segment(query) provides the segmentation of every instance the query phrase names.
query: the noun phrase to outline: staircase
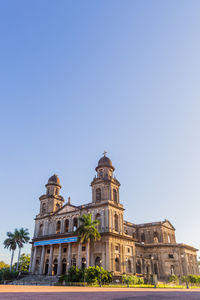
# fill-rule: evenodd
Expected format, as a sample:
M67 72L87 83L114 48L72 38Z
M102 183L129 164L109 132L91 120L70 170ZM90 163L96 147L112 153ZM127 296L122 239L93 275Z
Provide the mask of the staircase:
M13 282L9 284L16 285L32 285L47 286L51 286L55 285L58 281L59 277L58 276L54 276L38 275L34 275L30 274L25 276L17 280L11 281Z

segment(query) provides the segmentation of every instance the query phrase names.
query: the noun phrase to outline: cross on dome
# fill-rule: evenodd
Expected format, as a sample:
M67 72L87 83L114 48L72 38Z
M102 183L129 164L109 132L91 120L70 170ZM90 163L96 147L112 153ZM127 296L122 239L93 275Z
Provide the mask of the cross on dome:
M107 153L104 149L103 155L106 156Z

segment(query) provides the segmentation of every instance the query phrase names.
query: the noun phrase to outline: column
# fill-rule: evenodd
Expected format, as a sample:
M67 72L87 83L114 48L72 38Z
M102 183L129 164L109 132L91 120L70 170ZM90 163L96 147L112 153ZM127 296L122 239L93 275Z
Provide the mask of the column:
M72 245L71 243L68 244L67 255L67 272L68 270L71 266L71 259Z
M60 275L61 275L62 267L62 245L60 242L59 247L58 262L58 269L57 274Z
M103 244L102 248L103 246L102 257L102 266L105 270L106 268L106 243L103 243Z
M110 210L108 208L108 226L110 232L111 230L111 221L110 214Z
M111 271L110 258L110 243L108 242L106 242L106 264L105 268L109 271Z
M104 218L104 209L102 209L101 214L101 231L104 232L105 231Z
M33 251L34 251L33 257L32 268L32 273L33 275L35 271L36 261L37 247L35 246Z
M105 230L106 232L109 231L109 218L108 209L106 209L105 212Z
M43 244L42 249L40 262L40 266L39 273L41 276L43 273L44 258L45 254L45 247Z
M32 270L32 266L33 258L33 246L31 250L31 255L29 269L29 274Z
M86 248L86 267L88 268L89 267L89 263L91 262L89 262L90 254L90 245L87 241Z
M124 251L124 247L122 243L120 246L120 272L124 273L125 272L126 274L126 260Z
M50 245L50 251L49 262L48 275L52 276L52 270L53 256L53 245Z
M78 261L77 262L78 268L81 268L81 255L82 245L80 242L78 245Z

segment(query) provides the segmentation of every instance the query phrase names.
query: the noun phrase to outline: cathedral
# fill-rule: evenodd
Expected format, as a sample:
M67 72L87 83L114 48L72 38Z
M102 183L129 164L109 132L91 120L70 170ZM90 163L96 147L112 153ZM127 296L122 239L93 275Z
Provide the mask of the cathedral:
M58 176L54 175L50 177L46 185L46 193L39 198L40 202L40 209L38 214L35 219L35 225L34 236L32 240L31 261L29 271L33 274L48 275L52 276L65 274L71 266L76 266L79 268L98 265L112 272L113 276L118 277L124 274L135 274L139 276L147 276L155 274L161 279L167 279L170 275L174 274L179 276L191 274L198 274L197 257L197 249L191 246L180 243L176 243L175 229L169 220L165 220L151 223L137 224L124 220L124 209L123 205L120 201L119 193L120 183L113 174L115 169L111 161L105 154L99 161L96 170L96 174L91 183L92 195L92 202L78 206L72 204L69 197L66 203L60 193L61 185ZM79 224L79 217L84 214L92 213L92 219L99 219L98 229L101 235L100 240L90 244L78 244L75 232Z

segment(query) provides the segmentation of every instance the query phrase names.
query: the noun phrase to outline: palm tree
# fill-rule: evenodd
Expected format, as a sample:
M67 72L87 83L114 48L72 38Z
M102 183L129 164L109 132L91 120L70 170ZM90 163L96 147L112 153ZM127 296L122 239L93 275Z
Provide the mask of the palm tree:
M21 251L22 247L23 249L24 244L28 243L28 242L30 239L28 229L26 229L22 228L18 230L16 229L15 228L14 234L18 248L19 248L17 264L17 271L19 266L19 262Z
M86 258L87 266L89 266L90 251L90 242L93 242L100 239L101 237L100 233L99 232L96 227L100 224L99 220L96 220L92 221L92 217L91 213L90 213L86 215L84 214L79 218L80 222L80 225L75 232L75 234L78 234L78 242L81 243L86 243L87 247L86 255L88 256Z
M14 254L15 249L16 251L17 245L16 240L14 234L10 232L7 232L7 234L8 238L6 239L5 240L3 244L4 244L4 248L6 248L10 250L11 252L12 250L11 260L10 267L10 271L12 270L12 266Z

